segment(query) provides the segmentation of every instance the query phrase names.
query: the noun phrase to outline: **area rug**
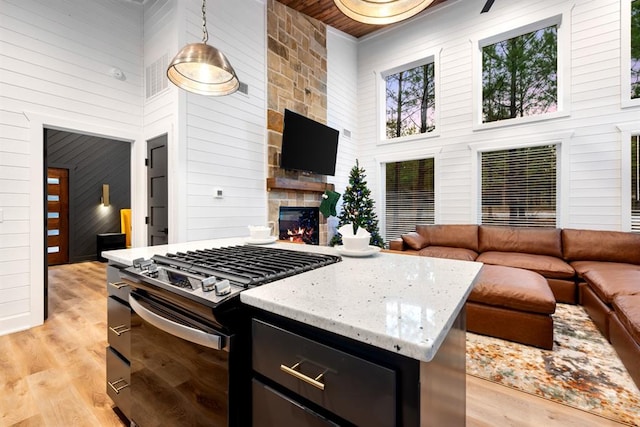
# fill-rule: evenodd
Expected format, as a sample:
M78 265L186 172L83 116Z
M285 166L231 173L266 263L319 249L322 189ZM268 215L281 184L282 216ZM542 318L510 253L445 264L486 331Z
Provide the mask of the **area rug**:
M581 306L558 304L554 318L554 344L552 350L546 350L467 332L467 373L485 379L632 426L640 426L640 393L612 347L599 331Z

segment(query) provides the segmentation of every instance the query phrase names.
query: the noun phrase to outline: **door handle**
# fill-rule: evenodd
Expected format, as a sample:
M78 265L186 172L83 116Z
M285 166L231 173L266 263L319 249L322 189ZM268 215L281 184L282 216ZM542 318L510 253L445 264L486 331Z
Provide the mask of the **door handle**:
M157 314L144 307L135 299L133 295L129 295L129 303L134 312L145 321L159 329L169 334L193 343L199 344L203 346L217 350L226 350L224 343L225 336L205 332L173 321Z
M168 234L168 228L165 228L159 231L162 232L166 234Z

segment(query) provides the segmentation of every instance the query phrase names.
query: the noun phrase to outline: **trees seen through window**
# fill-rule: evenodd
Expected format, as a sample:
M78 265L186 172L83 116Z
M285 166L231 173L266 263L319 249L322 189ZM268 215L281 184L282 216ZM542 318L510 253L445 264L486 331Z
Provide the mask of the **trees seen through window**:
M554 25L483 47L482 52L482 119L484 123L527 116L543 114L558 111L557 56L557 27Z
M630 72L631 82L631 98L634 99L640 98L640 0L635 0L631 2L631 68Z
M385 77L386 95L386 138L391 139L411 135L432 132L435 128L435 90L434 63L430 62L410 69L391 74Z

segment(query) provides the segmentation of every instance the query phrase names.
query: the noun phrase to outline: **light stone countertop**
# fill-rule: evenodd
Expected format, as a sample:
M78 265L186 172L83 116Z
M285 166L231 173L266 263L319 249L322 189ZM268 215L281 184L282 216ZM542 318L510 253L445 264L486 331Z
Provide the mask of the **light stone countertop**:
M242 303L306 324L418 360L428 362L433 358L446 336L472 288L473 282L482 265L478 263L381 252L369 257L358 258L343 256L341 262L293 276L244 291L240 295ZM102 252L104 257L116 263L130 265L133 259L171 252L244 244L245 238L213 240ZM282 243L278 242L268 247L338 254L336 248Z

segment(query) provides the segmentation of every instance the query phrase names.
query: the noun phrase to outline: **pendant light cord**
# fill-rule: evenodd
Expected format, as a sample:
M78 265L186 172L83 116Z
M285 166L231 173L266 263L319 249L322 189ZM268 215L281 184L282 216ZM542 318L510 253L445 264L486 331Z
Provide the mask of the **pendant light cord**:
M203 39L203 43L207 44L208 38L208 31L206 25L206 0L203 0L202 5L202 19Z

